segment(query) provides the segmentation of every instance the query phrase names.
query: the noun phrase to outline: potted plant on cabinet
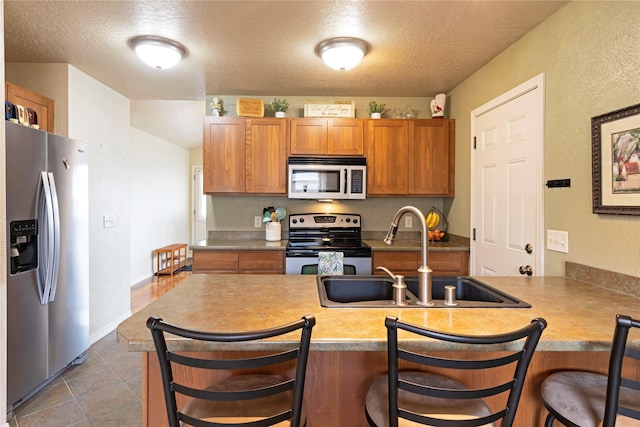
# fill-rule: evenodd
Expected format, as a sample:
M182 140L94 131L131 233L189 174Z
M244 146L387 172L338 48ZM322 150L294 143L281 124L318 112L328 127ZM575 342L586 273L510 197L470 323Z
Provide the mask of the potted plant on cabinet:
M285 114L289 106L288 101L287 103L286 99L274 98L274 100L269 104L271 109L275 112L275 117L281 118L285 117Z
M382 114L384 110L385 104L380 104L375 100L373 100L369 102L369 107L368 111L370 114L372 119L380 119Z

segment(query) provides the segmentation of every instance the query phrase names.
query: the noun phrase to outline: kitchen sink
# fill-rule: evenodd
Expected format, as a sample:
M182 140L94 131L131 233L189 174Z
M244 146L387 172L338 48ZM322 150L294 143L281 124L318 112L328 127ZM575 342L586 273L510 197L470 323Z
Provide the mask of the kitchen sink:
M344 307L381 308L389 307L400 308L530 308L531 305L511 295L507 294L473 278L464 276L432 276L432 299L435 305L429 306L418 305L418 278L414 276L405 277L405 282L407 286L406 299L407 305L396 305L393 301L393 281L387 276L369 275L371 276L317 276L317 284L320 302L323 307L336 308ZM444 305L445 285L456 286L456 306Z

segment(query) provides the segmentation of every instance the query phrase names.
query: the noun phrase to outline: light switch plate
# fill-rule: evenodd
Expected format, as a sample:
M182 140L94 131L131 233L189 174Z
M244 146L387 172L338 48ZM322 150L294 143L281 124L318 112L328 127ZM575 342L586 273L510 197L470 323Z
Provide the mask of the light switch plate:
M109 228L114 227L114 216L112 215L104 215L103 218L103 228Z
M261 228L262 226L262 217L260 216L254 216L254 227L257 228Z
M412 221L413 217L411 216L406 216L405 219L405 228L412 228Z
M547 249L553 251L564 253L568 253L569 251L568 232L564 231L552 230L547 230Z

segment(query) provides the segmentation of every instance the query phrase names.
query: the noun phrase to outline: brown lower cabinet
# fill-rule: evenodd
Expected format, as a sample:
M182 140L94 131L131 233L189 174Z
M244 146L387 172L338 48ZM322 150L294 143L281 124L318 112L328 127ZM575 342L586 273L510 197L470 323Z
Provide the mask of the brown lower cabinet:
M417 275L417 269L420 265L421 261L421 253L417 251L374 251L372 255L372 267L375 274L387 274L380 270L375 269L379 266L384 266L395 274L401 274L407 276L413 276ZM469 251L430 251L428 255L428 263L434 275L449 276L466 276L469 272Z
M201 273L230 274L284 274L285 270L284 261L284 252L280 251L236 251L202 250L194 250L193 255L192 270L194 274Z

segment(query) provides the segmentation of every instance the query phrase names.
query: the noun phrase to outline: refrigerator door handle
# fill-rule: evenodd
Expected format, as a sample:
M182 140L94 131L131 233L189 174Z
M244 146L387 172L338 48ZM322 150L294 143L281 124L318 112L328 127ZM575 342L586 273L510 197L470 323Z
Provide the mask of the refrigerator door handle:
M53 260L51 276L51 284L49 302L51 302L55 299L58 281L58 277L60 262L60 240L61 236L60 223L60 215L57 191L53 173L48 173L52 204L54 240L53 249Z
M41 184L38 190L38 219L42 226L39 233L41 245L39 254L38 285L41 303L43 305L48 304L52 281L55 237L53 211L52 201L48 173L42 170L41 175Z

